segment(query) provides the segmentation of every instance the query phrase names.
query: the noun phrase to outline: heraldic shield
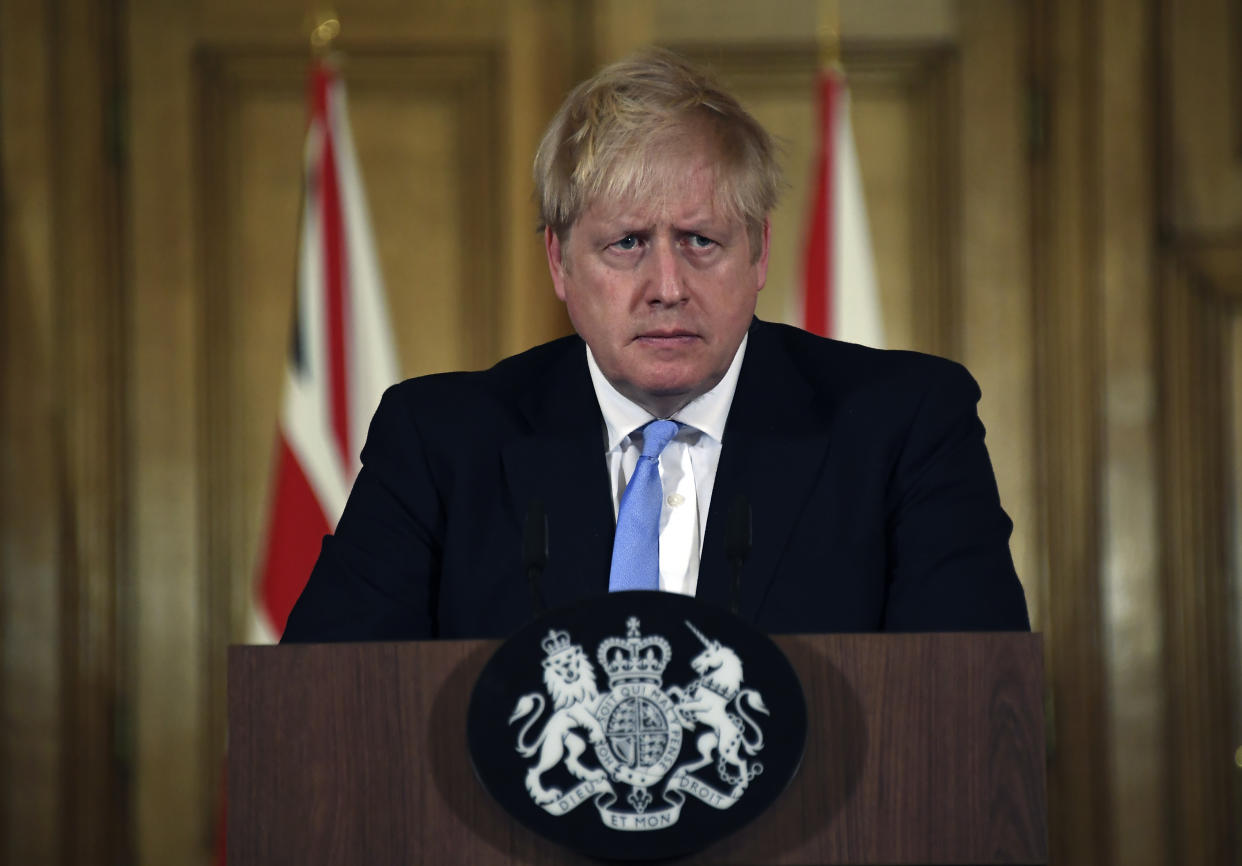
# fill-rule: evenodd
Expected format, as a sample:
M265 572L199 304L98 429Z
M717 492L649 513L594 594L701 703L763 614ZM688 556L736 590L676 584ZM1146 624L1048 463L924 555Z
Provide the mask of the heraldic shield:
M798 769L806 739L806 707L798 677L775 643L730 613L679 594L625 591L545 614L503 644L484 669L474 689L468 717L468 739L476 774L492 795L514 816L536 832L589 855L611 859L649 859L676 856L698 850L756 817L782 793Z

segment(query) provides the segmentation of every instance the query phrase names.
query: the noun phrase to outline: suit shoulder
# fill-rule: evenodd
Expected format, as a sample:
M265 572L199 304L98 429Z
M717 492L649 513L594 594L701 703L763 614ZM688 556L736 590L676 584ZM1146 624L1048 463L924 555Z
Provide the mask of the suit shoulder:
M431 438L468 436L471 440L499 432L525 415L524 403L556 377L555 372L569 366L576 353L584 351L579 337L573 336L553 341L504 359L486 370L442 372L411 378L390 387L385 393L375 417L389 423L410 423Z
M979 398L979 389L969 371L960 363L938 356L907 350L877 349L857 344L817 336L798 328L786 325L761 323L772 339L783 347L800 371L816 390L841 395L881 392L892 398L904 393L916 398L933 390L959 391L975 400Z
M521 389L541 380L544 375L564 362L568 356L582 345L580 338L575 335L548 342L501 360L491 367L483 370L432 373L404 380L388 389L394 401L419 403L448 401L455 405L463 402L511 402Z

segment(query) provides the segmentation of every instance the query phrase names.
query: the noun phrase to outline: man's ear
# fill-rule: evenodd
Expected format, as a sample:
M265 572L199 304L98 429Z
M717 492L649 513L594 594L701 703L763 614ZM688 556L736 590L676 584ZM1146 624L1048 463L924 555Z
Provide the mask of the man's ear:
M757 291L762 290L766 282L767 271L769 258L770 244L770 218L766 218L764 222L762 231L761 250L756 262Z
M561 240L552 227L546 226L544 230L545 248L550 272L553 283L555 293L562 302L566 301L565 284L565 276L566 264Z

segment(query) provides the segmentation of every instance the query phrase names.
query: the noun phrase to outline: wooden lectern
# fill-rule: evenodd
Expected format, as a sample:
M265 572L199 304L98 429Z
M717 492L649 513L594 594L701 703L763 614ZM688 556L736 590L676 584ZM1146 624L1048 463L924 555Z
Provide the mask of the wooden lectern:
M804 635L775 637L801 679L808 704L809 732L804 761L795 781L766 813L734 834L681 862L704 864L902 864L1047 863L1047 851L1041 638L1030 634L912 634L908 635ZM228 859L231 866L287 864L552 864L593 862L544 840L510 818L474 778L466 744L466 711L473 683L498 641L231 647L229 657Z

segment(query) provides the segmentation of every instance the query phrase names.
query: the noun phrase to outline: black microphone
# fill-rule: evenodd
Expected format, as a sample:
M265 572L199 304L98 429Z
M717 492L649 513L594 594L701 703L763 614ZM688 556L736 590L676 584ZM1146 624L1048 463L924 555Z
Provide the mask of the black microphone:
M739 612L742 568L751 551L752 541L752 519L751 508L745 495L739 493L735 497L730 507L727 520L725 538L725 551L732 573L731 610L736 616Z
M528 579L535 617L540 616L544 611L539 590L539 580L548 560L548 531L547 518L543 503L539 500L532 500L528 505L525 518L523 537L522 558Z

